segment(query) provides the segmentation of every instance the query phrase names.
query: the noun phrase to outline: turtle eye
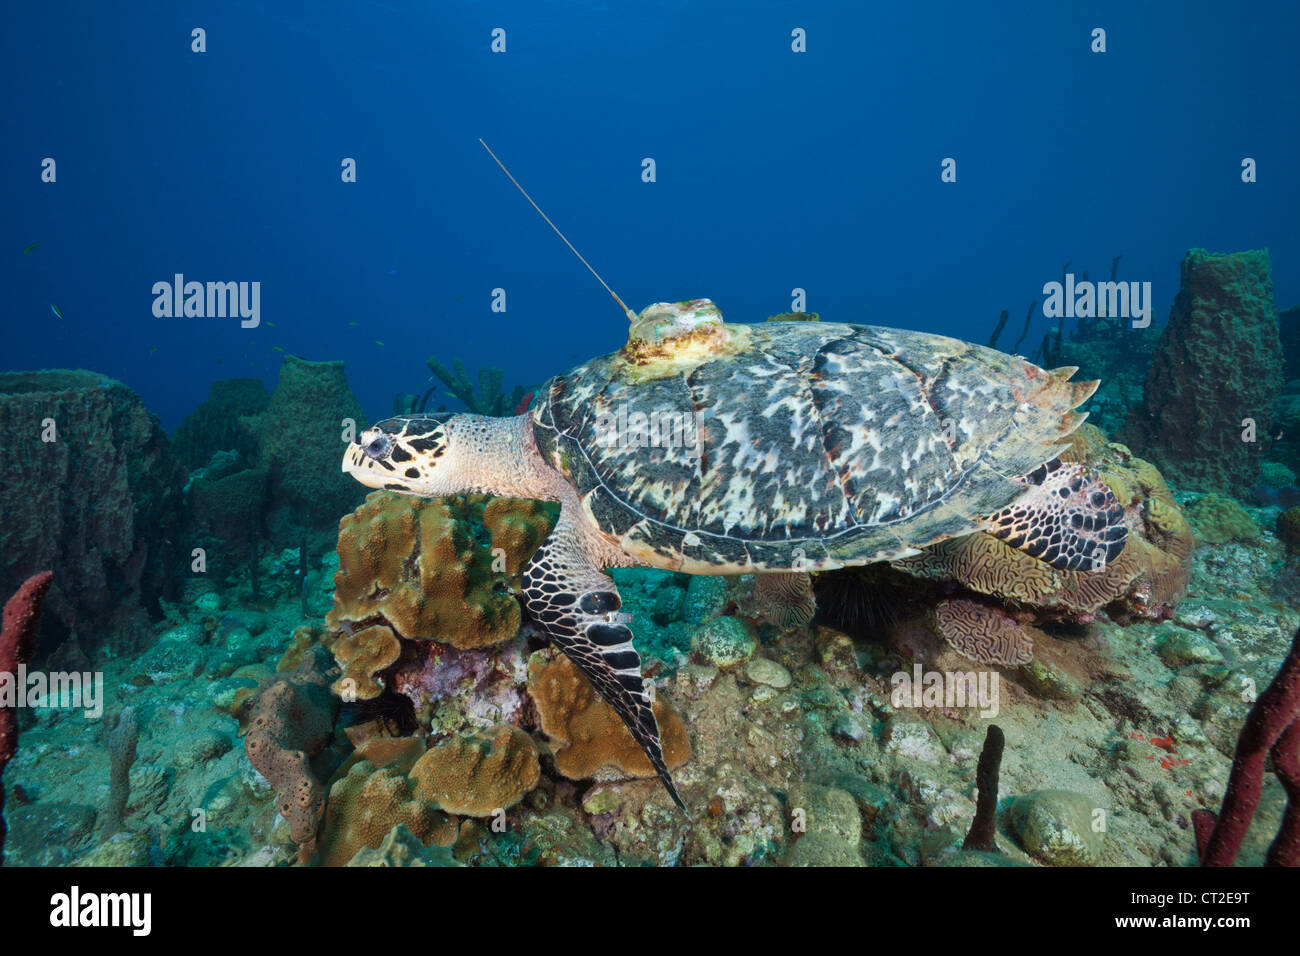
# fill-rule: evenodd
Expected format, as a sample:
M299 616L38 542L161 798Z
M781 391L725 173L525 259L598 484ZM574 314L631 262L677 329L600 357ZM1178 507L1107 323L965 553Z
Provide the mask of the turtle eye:
M392 448L392 440L388 435L379 434L363 446L367 456L373 459L378 460L387 457Z

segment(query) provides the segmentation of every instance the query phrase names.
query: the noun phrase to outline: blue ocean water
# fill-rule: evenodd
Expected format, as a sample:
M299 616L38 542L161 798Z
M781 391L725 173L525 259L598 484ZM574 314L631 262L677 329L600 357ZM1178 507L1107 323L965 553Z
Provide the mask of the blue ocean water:
M733 322L790 310L794 288L825 318L941 332L985 342L1000 310L1010 310L1009 336L1064 263L1103 279L1118 254L1120 279L1152 281L1156 322L1166 318L1185 249L1271 249L1278 306L1300 301L1296 228L1300 9L1290 2L1014 3L346 3L240 3L26 4L8 11L0 42L7 96L0 118L0 281L7 293L5 367L92 367L130 384L170 431L205 395L212 379L253 375L273 385L283 352L346 361L350 382L372 418L388 413L395 393L427 388L426 354L505 368L507 385L533 383L623 343L627 326L617 307L524 201L477 143L481 136L633 310L656 301L710 296ZM234 318L156 318L151 287L180 273L188 280L261 282L260 326L246 329ZM1257 160L1258 182L1241 182L1242 158ZM941 160L956 159L957 182L941 182ZM1106 29L1106 53L1090 50L1095 27ZM356 159L356 183L341 181L343 159ZM205 30L206 52L192 52L192 29ZM41 181L45 158L56 161L57 182ZM793 30L805 30L806 52L792 51ZM505 52L491 50L495 28L505 30ZM644 159L655 160L655 182L642 181ZM493 311L493 289L505 289L505 311ZM1052 323L1039 316L1031 343Z

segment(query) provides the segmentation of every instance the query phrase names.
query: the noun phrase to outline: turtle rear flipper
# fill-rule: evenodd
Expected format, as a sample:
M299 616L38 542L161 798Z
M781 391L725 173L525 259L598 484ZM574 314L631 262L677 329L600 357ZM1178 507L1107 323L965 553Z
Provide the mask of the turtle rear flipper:
M530 618L573 663L618 715L642 749L673 800L684 813L688 811L675 787L664 758L658 725L641 674L641 663L624 616L619 614L621 599L614 581L597 567L586 553L579 530L575 527L568 508L564 508L553 530L523 571L524 602Z
M1059 459L1054 459L1017 480L1032 486L1012 504L987 518L987 530L998 538L1059 570L1082 571L1101 571L1123 551L1127 538L1124 511L1114 494L1095 471L1082 465L1062 463Z

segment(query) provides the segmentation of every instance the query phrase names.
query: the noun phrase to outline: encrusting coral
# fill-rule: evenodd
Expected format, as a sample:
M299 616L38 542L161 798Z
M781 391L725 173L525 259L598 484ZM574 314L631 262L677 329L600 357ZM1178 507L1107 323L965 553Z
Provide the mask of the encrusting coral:
M529 660L528 690L536 706L542 729L550 739L556 770L567 778L609 780L655 776L655 771L645 754L610 706L603 701L567 657L556 654L548 661L546 652L537 652ZM654 710L661 734L665 762L670 769L680 766L690 758L690 744L681 718L663 699L655 699Z
M519 630L522 619L518 600L509 592L518 586L518 572L550 530L555 508L538 502L470 495L426 500L375 491L357 510L340 521L338 544L340 566L335 575L334 605L327 618L331 648L345 669L345 677L356 681L358 699L374 698L383 690L377 675L397 661L402 640L440 642L461 650L484 648L510 640Z
M1017 635L1018 625L1007 612L1012 611L1023 620L1067 619L1086 623L1103 610L1117 620L1167 617L1180 599L1189 581L1192 531L1157 469L1133 455L1125 446L1107 442L1102 431L1086 424L1077 431L1061 460L1084 463L1098 470L1123 507L1130 532L1124 552L1103 571L1058 571L986 533L943 541L914 556L891 562L894 568L917 577L956 582L977 596L945 600L934 609L933 621L939 631L958 651L990 664L1026 664L1032 655L1032 640L1028 632Z
M321 830L319 863L328 866L344 866L363 848L378 849L389 832L397 825L402 824L424 845L451 846L457 834L456 823L439 810L434 803L415 795L415 784L407 774L425 751L423 740L413 737L397 738L375 737L362 744L337 771L329 787L329 797Z
M409 775L416 782L415 797L432 802L445 812L459 815L487 817L516 804L537 785L541 773L536 747L528 733L510 725L499 725L486 731L468 735L460 735L431 748L415 762Z

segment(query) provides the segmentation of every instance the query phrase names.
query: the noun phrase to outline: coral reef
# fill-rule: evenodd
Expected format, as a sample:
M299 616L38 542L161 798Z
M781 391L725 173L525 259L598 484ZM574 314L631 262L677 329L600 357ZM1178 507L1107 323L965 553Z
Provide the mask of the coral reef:
M1287 793L1287 802L1281 825L1268 853L1269 865L1300 866L1300 633L1298 629L1292 640L1290 651L1277 674L1252 707L1238 740L1222 806L1218 815L1203 809L1193 814L1199 856L1203 866L1231 866L1235 860L1260 802L1266 760L1271 755L1274 770Z
M568 658L560 654L537 652L529 660L528 689L537 709L541 728L550 739L555 766L559 773L572 780L594 778L600 780L655 777L655 771L645 754L610 706L603 701ZM655 699L654 708L663 743L664 759L670 770L680 766L690 758L690 745L680 717L663 699Z
M42 607L53 581L53 572L45 571L29 577L4 605L2 627L0 634L0 682L9 682L7 687L0 685L0 864L2 864L6 830L4 814L5 796L3 781L4 768L17 751L18 737L18 718L15 701L9 699L14 692L20 666L28 664L33 654L40 625Z
M53 568L59 575L48 597L41 654L75 633L90 654L104 635L113 635L114 650L133 649L147 632L149 613L157 611L159 598L170 594L181 513L183 470L172 455L165 435L134 393L121 383L89 371L0 372L0 430L12 444L0 460L0 498L24 506L9 509L0 532L0 593L15 590L25 578L43 568Z
M246 465L256 456L256 441L240 420L245 417L258 415L266 409L271 397L262 382L256 379L235 378L213 382L207 399L188 415L172 436L172 447L177 458L191 471L203 467L218 451L235 451Z
M338 551L341 563L335 577L334 605L326 620L333 633L329 644L363 699L379 695L382 685L374 676L395 663L402 647L397 640L442 642L462 651L504 643L518 632L522 621L520 605L509 589L518 587L518 572L549 531L555 517L554 505L474 495L425 500L374 491L358 509L339 523Z
M257 452L255 466L267 472L270 489L266 524L276 547L296 547L306 533L313 554L327 547L340 516L352 510L362 498L362 488L339 470L347 421L354 423L353 434L360 434L365 424L361 408L349 386L342 362L311 362L286 354L280 370L277 385L264 411L241 419L247 431L256 438Z
M332 780L321 833L319 863L326 866L346 865L364 848L378 850L391 830L401 824L424 846L451 846L457 835L457 823L439 810L433 802L415 796L416 783L408 777L410 770L425 752L424 743L418 738L394 738L376 737L364 743L342 764Z
M1271 434L1275 404L1281 392L1283 364L1268 253L1264 249L1218 256L1195 248L1182 260L1181 286L1148 373L1143 404L1133 410L1119 438L1147 457L1179 486L1227 494L1254 486L1260 477L1261 449Z
M256 691L237 706L247 722L245 748L251 765L268 780L278 795L281 815L289 822L293 839L300 846L303 860L310 858L315 849L324 795L310 758L322 752L333 738L338 702L328 689L330 675L324 653L314 650L304 654L297 669L292 672L281 672L263 682Z

